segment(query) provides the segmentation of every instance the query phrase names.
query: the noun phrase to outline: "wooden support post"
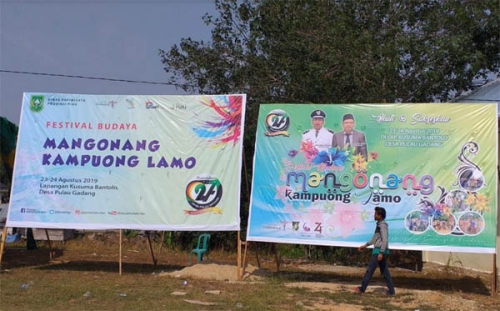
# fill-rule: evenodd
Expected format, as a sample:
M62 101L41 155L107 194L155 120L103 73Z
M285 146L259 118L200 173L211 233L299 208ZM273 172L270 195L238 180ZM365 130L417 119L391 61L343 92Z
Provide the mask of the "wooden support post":
M240 273L241 267L241 248L240 231L238 231L237 234L237 280L240 280L241 271Z
M272 252L274 253L275 257L276 264L277 268L277 272L280 272L280 259L281 259L277 252L276 248L276 244L274 242L272 245Z
M51 245L51 243L48 231L49 230L45 229L44 228L46 236L49 248L49 260L53 260L54 258L53 251Z
M119 233L119 274L122 275L122 231L120 228Z
M260 270L261 266L258 253L259 247L258 249L257 245L255 245L255 251L257 263L258 268L259 268Z
M498 286L497 288L498 276L497 266L496 264L497 256L495 252L493 255L493 270L491 291L491 295L494 296L497 294Z
M242 268L241 275L239 279L242 280L244 276L246 267L246 257L248 246L248 241L244 241L242 242L245 246L243 257Z
M165 241L165 231L162 231L161 235L161 239L159 248L159 252L161 252L163 245Z
M5 226L4 225L2 237L1 239L0 250L0 268L1 268L3 253L5 245L6 238L7 234L7 227Z
M154 254L153 248L151 242L150 235L150 231L148 230L149 231L145 231L145 232L147 236L149 246L154 266L158 265L157 264L157 261Z

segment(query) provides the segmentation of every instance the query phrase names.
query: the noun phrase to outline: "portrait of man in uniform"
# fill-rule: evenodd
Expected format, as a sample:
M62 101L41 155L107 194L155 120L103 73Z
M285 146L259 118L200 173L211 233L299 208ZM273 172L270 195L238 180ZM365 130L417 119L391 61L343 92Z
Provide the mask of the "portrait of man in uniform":
M324 126L326 115L324 111L318 109L313 111L310 115L313 128L305 131L302 135L302 141L311 141L316 149L320 152L323 151L327 151L331 146L334 132L330 129L326 129Z
M347 145L349 145L349 148L354 148L353 155L361 154L366 162L368 159L368 153L365 135L363 132L354 129L355 127L355 122L353 114L344 114L342 125L343 131L338 132L333 135L332 147L338 147L342 149Z

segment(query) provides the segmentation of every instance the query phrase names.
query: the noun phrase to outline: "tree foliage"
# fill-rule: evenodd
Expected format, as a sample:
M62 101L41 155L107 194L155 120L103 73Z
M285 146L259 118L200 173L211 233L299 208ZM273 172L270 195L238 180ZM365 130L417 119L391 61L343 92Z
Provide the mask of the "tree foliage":
M12 179L12 175L14 166L14 160L18 129L17 125L11 122L5 117L0 117L0 183L2 183L9 187L10 187Z
M344 1L294 0L290 1L268 0L214 0L219 16L206 15L204 19L207 25L213 27L211 40L207 42L183 39L167 51L161 49L159 54L172 83L177 84L186 91L205 94L248 93L250 103L278 102L309 103L412 102L448 101L458 92L471 89L473 78L493 72L498 73L500 62L500 26L498 0L430 0L424 1L358 0Z
M448 101L458 93L472 89L474 78L500 72L500 21L498 0L409 0L405 1L383 0L289 0L214 0L218 16L204 15L204 21L212 29L211 40L207 42L185 38L168 50L159 50L159 55L171 82L187 92L209 94L247 93L247 109L245 131L245 143L246 167L251 168L258 103L405 103ZM249 192L244 178L242 202L248 204ZM242 227L246 225L247 216L242 214ZM243 214L249 210L242 208Z

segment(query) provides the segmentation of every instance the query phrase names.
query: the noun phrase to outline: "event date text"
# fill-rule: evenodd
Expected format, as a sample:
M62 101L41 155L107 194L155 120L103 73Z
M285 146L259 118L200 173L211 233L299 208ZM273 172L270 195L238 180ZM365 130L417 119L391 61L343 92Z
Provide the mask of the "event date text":
M93 184L98 183L99 180L96 178L71 178L53 177L41 177L41 182L49 182L68 183L74 183Z

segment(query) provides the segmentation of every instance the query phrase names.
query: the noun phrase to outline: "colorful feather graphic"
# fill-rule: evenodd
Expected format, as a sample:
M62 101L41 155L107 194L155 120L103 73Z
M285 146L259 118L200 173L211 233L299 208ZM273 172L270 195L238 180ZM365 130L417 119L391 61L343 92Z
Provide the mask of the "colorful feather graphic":
M243 100L242 96L236 95L232 96L219 96L215 97L209 96L203 97L200 103L209 107L216 113L217 117L212 120L199 120L198 124L192 128L193 131L198 137L208 139L213 144L212 147L219 147L231 142L236 145L240 138L241 132L242 104Z

